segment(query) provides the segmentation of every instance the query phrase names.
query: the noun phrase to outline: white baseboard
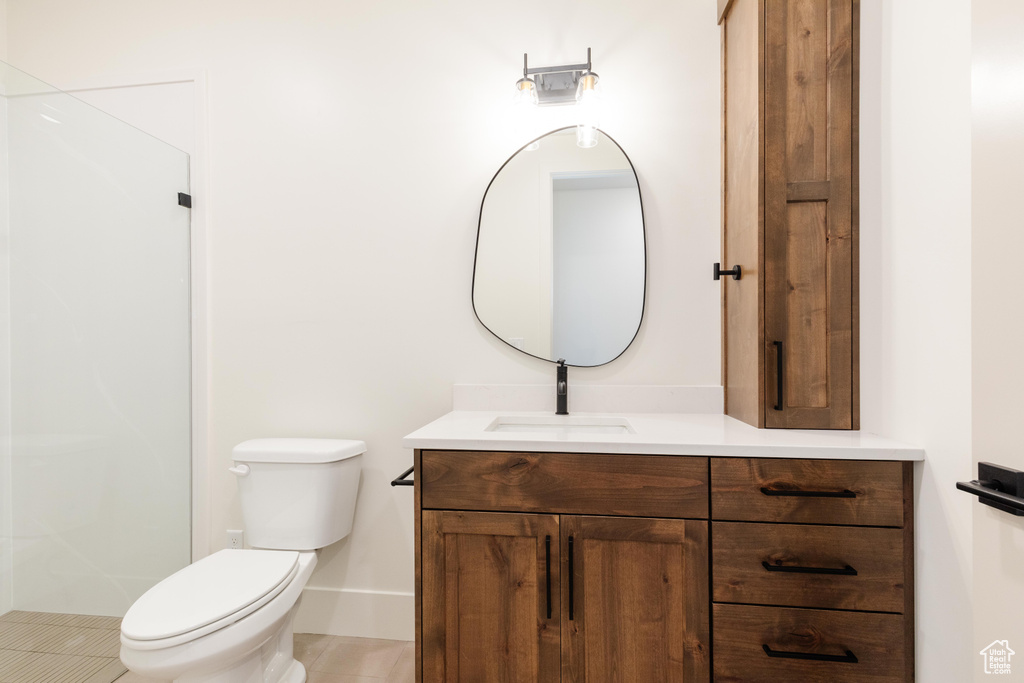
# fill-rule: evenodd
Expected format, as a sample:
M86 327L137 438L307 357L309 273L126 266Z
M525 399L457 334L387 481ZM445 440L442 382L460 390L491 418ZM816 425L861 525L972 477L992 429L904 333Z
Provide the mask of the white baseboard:
M414 596L410 593L384 592L329 588L305 587L294 627L295 633L309 633L400 640L413 640L415 635Z

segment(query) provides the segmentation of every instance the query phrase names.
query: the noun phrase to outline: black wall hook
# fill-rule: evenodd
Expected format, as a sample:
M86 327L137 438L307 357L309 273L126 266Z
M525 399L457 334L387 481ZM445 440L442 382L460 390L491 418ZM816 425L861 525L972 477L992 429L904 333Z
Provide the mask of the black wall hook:
M721 270L721 263L714 263L714 273L713 277L717 282L723 275L732 276L734 280L741 280L741 267L737 265L728 270Z

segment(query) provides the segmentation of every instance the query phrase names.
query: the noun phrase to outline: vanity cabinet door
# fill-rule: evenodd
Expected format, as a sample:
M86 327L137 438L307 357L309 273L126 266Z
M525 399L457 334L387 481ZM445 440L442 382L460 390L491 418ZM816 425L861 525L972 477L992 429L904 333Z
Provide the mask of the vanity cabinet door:
M490 682L527 683L557 683L560 677L559 532L558 516L547 515L438 511L422 511L422 679L423 683Z
M765 10L764 295L764 327L767 361L765 426L786 428L857 429L857 373L855 296L856 230L855 226L856 112L854 24L857 4L851 0L766 0Z
M708 526L706 521L578 516L561 516L562 609L562 681L578 683L634 683L638 681L685 682L709 680Z

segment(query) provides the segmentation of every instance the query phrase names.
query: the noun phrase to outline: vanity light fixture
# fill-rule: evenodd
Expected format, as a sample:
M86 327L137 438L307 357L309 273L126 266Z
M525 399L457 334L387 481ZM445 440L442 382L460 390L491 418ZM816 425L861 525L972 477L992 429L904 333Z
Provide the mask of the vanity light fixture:
M587 49L587 63L532 68L528 67L528 55L524 54L523 77L516 82L516 101L523 104L535 104L540 106L576 104L578 110L577 143L580 147L591 147L597 144L598 108L600 92L598 75L592 71L591 48Z
M577 125L577 146L585 148L596 146L598 141L598 119L600 95L598 75L588 70L580 77L576 94L576 100L579 111L579 121Z
M516 83L516 88L515 101L518 106L530 106L538 104L538 97L536 83L532 78L525 77L520 79Z

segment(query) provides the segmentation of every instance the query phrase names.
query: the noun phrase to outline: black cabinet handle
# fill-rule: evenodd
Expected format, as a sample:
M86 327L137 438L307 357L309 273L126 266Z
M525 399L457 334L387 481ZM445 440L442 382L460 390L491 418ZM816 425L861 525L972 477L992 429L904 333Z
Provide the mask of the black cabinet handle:
M738 264L731 269L722 271L720 263L715 263L713 270L713 279L717 281L724 275L728 276L732 276L734 280L740 280L742 275L741 268Z
M546 575L545 579L546 587L546 618L551 620L552 616L551 580L551 556L550 552L551 546L551 535L545 536L545 553Z
M812 497L835 498L856 498L858 494L847 489L840 491L791 490L781 489L770 489L766 487L760 487L761 493L768 496L795 497Z
M783 410L784 395L783 382L783 373L784 369L783 364L783 341L774 341L773 344L776 348L776 367L777 389L777 400L773 410L779 411Z
M406 479L414 471L414 467L410 467L405 471L393 480L391 482L391 486L415 486L415 481Z
M568 536L568 579L569 601L569 621L574 620L574 540L573 536Z
M808 660L829 662L850 663L858 663L859 661L852 651L846 650L844 655L833 655L772 650L768 645L764 644L761 646L768 657Z
M772 565L766 561L762 561L762 565L764 569L770 572L817 574L852 576L858 575L857 570L847 564L844 568L825 568L798 566L794 566Z

